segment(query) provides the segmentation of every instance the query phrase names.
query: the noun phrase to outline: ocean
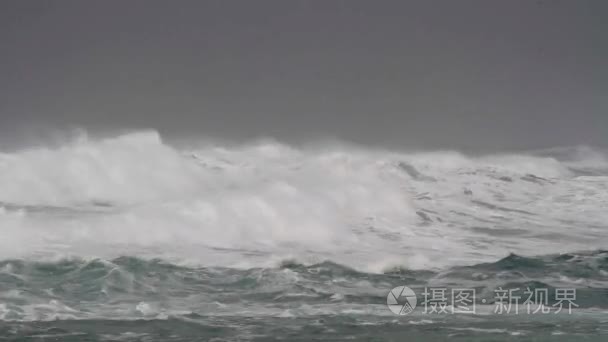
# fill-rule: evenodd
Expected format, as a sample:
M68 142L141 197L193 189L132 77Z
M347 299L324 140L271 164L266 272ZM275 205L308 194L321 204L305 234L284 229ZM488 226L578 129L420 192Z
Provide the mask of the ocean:
M583 146L497 154L469 155L455 151L399 151L333 143L294 147L268 139L244 144L208 143L179 148L164 142L156 131L141 131L103 139L79 138L59 146L31 148L0 153L0 339L12 341L274 341L278 340L433 341L569 341L576 340L605 341L608 335L608 159L606 152Z

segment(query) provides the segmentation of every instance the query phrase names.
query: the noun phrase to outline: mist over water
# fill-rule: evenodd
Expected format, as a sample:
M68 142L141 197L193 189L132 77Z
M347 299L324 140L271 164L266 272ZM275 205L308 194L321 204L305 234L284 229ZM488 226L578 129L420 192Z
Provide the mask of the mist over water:
M187 148L167 144L156 131L139 131L107 138L87 138L86 134L56 147L35 147L0 153L0 278L5 286L0 291L0 327L19 336L48 333L20 322L59 320L50 336L94 336L101 340L118 338L131 340L158 335L147 322L164 322L169 330L194 323L174 340L189 340L188 329L217 336L249 339L270 334L273 329L302 330L304 335L315 316L333 321L323 325L330 335L352 324L377 326L391 317L385 306L385 295L391 287L407 284L421 292L424 285L475 286L480 296L492 301L495 286L544 287L578 287L581 294L582 324L573 324L568 333L588 333L598 325L593 313L608 306L603 290L608 284L607 242L608 161L604 152L587 147L558 148L520 153L471 156L456 151L402 152L335 143L295 147L271 140L240 144L190 142ZM464 329L458 318L437 321L415 316L414 323L439 325L442 329ZM479 333L519 332L491 320L473 328ZM240 334L195 328L212 325L239 327ZM391 337L401 323L378 332ZM131 327L127 337L121 324L144 319ZM98 320L111 324L98 331ZM285 316L294 324L285 326ZM560 321L552 329L559 333ZM419 336L429 336L423 328ZM255 320L243 324L242 318ZM72 320L81 322L70 328Z
M521 154L470 157L454 151L414 153L402 153L353 147L297 148L271 141L229 146L208 145L195 149L179 150L163 143L157 132L141 131L101 140L78 139L56 149L38 148L0 155L1 221L6 233L0 247L1 258L50 257L118 257L125 254L150 258L162 257L192 265L241 267L274 266L289 258L308 263L328 260L369 272L381 272L388 267L431 268L496 260L511 253L527 255L605 247L604 223L606 219L608 163L604 155L589 148L560 149Z

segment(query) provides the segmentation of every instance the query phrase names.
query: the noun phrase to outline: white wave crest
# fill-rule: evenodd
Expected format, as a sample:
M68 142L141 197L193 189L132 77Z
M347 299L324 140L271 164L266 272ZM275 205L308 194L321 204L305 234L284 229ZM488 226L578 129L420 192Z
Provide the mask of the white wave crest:
M522 254L555 252L567 247L588 249L590 244L606 243L605 224L608 191L604 175L579 177L571 170L573 161L564 162L551 156L507 155L471 157L455 152L401 153L352 147L297 148L269 141L233 147L206 146L195 150L179 150L163 143L158 133L149 130L101 140L82 139L57 149L36 149L0 154L0 223L4 237L0 242L0 258L64 255L112 257L127 254L147 257L162 257L199 264L244 267L275 265L287 257L313 262L327 259L371 271L380 271L397 264L412 268L439 267L452 264L493 260L510 252Z

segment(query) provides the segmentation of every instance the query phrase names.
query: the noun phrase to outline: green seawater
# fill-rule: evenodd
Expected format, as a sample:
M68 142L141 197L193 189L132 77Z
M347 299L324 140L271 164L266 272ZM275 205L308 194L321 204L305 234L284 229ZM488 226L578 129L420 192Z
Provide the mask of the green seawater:
M320 340L381 341L607 341L608 334L608 251L591 251L528 258L512 255L495 262L441 270L423 270L393 269L381 274L364 273L330 262L306 266L289 260L278 267L241 270L228 268L192 268L175 265L159 260L147 260L125 256L112 260L90 260L74 259L51 262L8 260L0 262L0 338L9 341L303 341ZM444 313L429 312L423 293L430 288L460 288L475 289L475 313L452 313L449 306ZM395 315L387 307L387 295L392 288L405 285L416 293L418 306L408 315ZM530 313L522 303L525 298L523 290L547 290L549 313ZM522 297L514 302L509 313L497 313L496 289L519 289L512 294ZM556 311L555 291L563 288L576 289L576 299L571 310Z

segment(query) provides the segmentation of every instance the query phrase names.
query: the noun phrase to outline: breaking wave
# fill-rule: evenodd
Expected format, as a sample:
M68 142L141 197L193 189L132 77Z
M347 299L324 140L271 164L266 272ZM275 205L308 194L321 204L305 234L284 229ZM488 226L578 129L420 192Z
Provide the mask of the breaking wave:
M37 148L0 154L0 226L4 232L0 244L0 259L48 261L70 258L98 258L109 261L124 255L146 259L162 259L174 264L192 267L226 267L244 269L279 266L286 259L309 265L326 260L364 272L380 273L395 266L415 270L440 270L455 266L492 262L513 253L524 256L605 248L608 199L608 164L604 153L585 147L548 150L517 154L469 156L454 151L405 153L352 146L294 147L270 141L237 146L205 145L195 149L179 149L164 143L157 132L145 131L100 140L80 139L55 149Z

